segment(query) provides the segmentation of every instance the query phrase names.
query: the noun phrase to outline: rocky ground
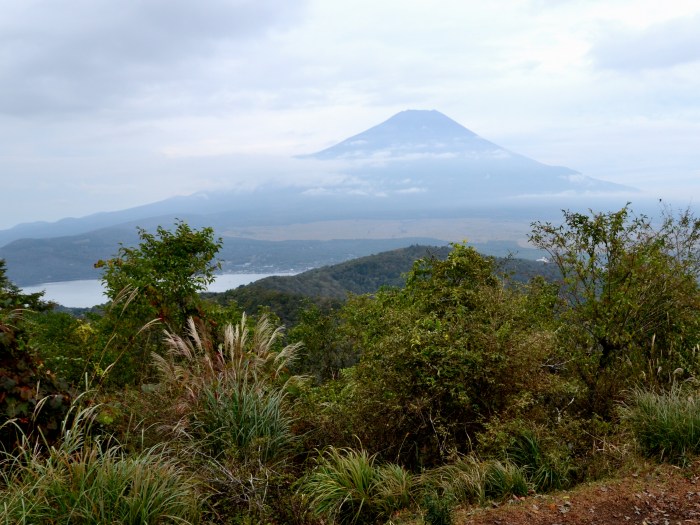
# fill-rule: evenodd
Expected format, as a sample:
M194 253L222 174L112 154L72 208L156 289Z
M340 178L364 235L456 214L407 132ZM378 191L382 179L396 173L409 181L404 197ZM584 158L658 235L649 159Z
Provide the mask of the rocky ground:
M560 492L549 495L540 495L514 500L484 509L472 509L455 513L455 525L598 525L629 524L656 525L700 524L700 465L696 464L684 469L667 465L649 467L619 480L597 483L578 487L571 491Z

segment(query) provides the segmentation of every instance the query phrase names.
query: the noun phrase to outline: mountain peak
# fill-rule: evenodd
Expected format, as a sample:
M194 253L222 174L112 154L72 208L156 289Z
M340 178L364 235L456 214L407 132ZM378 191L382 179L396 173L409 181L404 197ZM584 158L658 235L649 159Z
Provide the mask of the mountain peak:
M380 130L390 130L401 132L411 132L413 137L422 136L427 138L432 137L453 137L458 136L475 137L476 134L442 113L436 110L421 110L409 109L396 114L384 122L372 128L365 133Z
M492 149L496 146L480 138L473 132L436 110L421 110L409 109L398 113L381 123L359 134L353 136L329 148L308 156L319 159L360 158L382 156L397 157L409 152L413 154L422 152L445 153L464 148L481 150L485 148Z

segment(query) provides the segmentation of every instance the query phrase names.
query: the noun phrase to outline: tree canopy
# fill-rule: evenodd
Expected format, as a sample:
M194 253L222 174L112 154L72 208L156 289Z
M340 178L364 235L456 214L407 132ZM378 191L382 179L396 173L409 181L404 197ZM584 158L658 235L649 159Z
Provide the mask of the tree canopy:
M131 375L143 376L150 358L150 352L162 347L160 331L153 337L152 325L163 325L172 333L180 333L184 330L188 317L200 317L202 303L199 295L214 279L214 272L220 266L214 259L222 244L221 239L215 239L212 228L194 229L180 220L173 231L158 226L155 235L139 228L140 244L136 247L121 246L113 259L97 261L96 266L104 269L102 280L111 303L102 322L101 330L106 336L105 345L112 357L106 361L121 360Z
M586 214L565 211L562 225L534 222L530 241L536 246L547 251L563 276L560 293L563 302L562 315L569 335L588 357L585 375L590 383L609 373L665 375L665 380L680 366L690 373L695 365L687 359L687 354L699 341L700 330L698 280L700 273L700 220L687 211L675 215L666 208L661 221L655 224L645 215L635 216L627 205L618 211ZM662 363L657 359L660 352L666 355Z

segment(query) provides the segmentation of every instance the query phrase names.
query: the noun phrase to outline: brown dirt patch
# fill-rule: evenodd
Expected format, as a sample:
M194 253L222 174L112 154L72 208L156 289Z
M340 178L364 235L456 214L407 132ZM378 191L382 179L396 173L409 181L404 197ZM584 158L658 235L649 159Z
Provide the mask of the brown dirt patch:
M700 524L700 467L696 464L690 468L682 469L666 465L658 466L620 480L596 483L549 495L539 495L510 501L493 508L467 510L455 514L455 523L461 525L604 525L631 524L656 525Z

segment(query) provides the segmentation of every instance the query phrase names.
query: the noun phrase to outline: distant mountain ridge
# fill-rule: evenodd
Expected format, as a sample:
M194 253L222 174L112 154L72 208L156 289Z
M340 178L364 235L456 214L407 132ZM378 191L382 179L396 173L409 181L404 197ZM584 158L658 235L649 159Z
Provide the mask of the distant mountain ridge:
M436 110L404 110L382 123L326 149L307 156L319 160L345 160L351 163L348 171L360 179L382 180L381 189L398 193L424 193L437 191L452 202L456 191L463 200L465 195L477 198L513 197L527 195L548 195L566 192L611 192L632 190L623 186L589 177L567 167L547 165L501 147L485 139Z
M324 306L343 303L350 294L359 295L377 292L381 287L400 287L405 285L406 274L411 270L415 261L422 258L445 260L451 250L452 246L432 246L415 244L410 246L353 259L337 264L326 266L291 276L272 276L222 293L205 293L204 296L226 306L233 300L243 311L254 312L261 308L268 308L282 319L285 325L292 326L297 324L300 311L311 302ZM555 265L526 259L496 257L495 261L499 272L507 273L512 281L526 283L536 276L542 276L551 281L561 277Z
M498 146L435 110L405 110L379 124L323 150L303 157L329 176L316 183L263 184L252 191L201 192L185 197L177 197L138 207L49 223L23 224L0 232L0 257L8 259L8 276L20 270L25 274L81 277L78 268L88 268L95 261L86 259L94 250L80 248L67 253L54 243L70 245L86 235L112 241L116 252L118 242L132 243L137 225L151 231L158 225L170 226L177 217L197 228L210 225L224 240L224 244L240 244L240 238L262 241L261 230L277 240L292 241L380 239L359 225L361 221L400 221L401 225L386 235L384 249L395 248L398 239L417 238L451 241L471 237L471 232L447 235L437 222L460 218L500 218L507 223L515 221L525 225L536 219L543 219L547 209L558 211L572 199L586 197L586 207L595 207L590 200L609 195L623 204L629 200L630 188L592 178L562 166L550 166ZM338 224L358 221L358 231L336 237L333 230ZM303 239L293 235L305 228L289 228L291 224L307 225ZM492 239L507 239L494 230ZM315 261L320 264L338 261L329 259ZM36 242L17 242L30 237ZM32 273L27 269L44 265Z
M383 152L396 156L409 153L419 153L427 151L439 153L440 151L451 152L464 149L485 151L500 149L498 146L481 138L475 133L436 110L405 110L395 115L386 121L363 132L346 139L340 143L308 156L319 159L364 158Z

